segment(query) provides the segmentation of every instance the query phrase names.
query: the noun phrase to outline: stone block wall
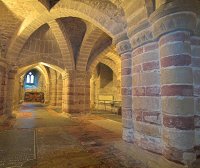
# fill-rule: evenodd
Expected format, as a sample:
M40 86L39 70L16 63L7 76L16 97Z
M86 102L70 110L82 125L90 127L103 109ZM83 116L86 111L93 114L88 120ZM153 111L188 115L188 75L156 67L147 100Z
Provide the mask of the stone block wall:
M113 72L113 71L110 67L105 65L106 64L99 63L96 69L99 72L96 74L94 73L93 77L90 82L91 90L91 105L95 106L92 108L105 109L105 106L103 105L98 105L99 95L104 95L113 96L113 100L120 101L121 101L121 85L120 74ZM107 108L109 111L111 107L107 107ZM116 64L115 67L116 68L117 68Z

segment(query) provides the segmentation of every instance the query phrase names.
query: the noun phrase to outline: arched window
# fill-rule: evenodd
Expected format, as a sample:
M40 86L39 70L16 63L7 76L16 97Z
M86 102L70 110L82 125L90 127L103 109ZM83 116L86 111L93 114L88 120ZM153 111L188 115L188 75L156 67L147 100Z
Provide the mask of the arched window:
M35 82L35 77L33 73L31 72L29 72L26 77L26 84L34 84Z

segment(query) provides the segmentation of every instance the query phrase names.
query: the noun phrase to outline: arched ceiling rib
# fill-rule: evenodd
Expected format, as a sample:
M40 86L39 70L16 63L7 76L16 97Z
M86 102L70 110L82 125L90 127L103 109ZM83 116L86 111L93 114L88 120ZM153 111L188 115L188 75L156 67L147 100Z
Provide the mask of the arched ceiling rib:
M14 55L18 55L24 44L31 34L42 25L58 18L70 16L74 16L87 20L92 23L99 27L104 31L108 33L109 35L113 37L115 33L122 31L125 27L125 21L123 21L122 16L120 19L120 12L113 10L119 10L110 4L110 6L106 6L106 9L102 9L102 6L98 4L98 5L94 7L93 4L94 1L91 1L89 6L87 2L83 2L76 0L66 0L68 1L61 0L59 3L54 6L51 11L45 10L41 7L42 3L38 2L40 4L36 4L36 8L38 13L34 13L34 15L28 15L23 22L19 30L16 34L18 35L14 37L13 36L8 52L7 51L7 56L11 61L12 57L14 61ZM100 4L106 5L106 3L102 1L102 4L100 0ZM40 14L38 11L40 8L43 9ZM113 16L113 13L117 14Z
M88 67L99 55L103 55L105 50L112 44L112 40L117 34L127 30L126 27L128 22L129 28L139 21L146 18L151 14L155 7L155 0L108 0L38 0L40 1L32 0L15 0L17 1L9 0L2 0L2 5L14 16L14 20L18 20L18 25L14 26L16 31L7 40L5 52L7 58L14 63L20 54L20 59L23 63L23 65L33 62L41 61L54 64L63 68L74 69L76 65L76 59L77 61L77 68L83 70L88 69ZM41 39L36 40L40 46L30 40L35 32L39 31L42 26L47 24L51 27L49 31L54 37L53 41L47 42L52 48L54 57L49 54L47 58L44 54L46 47L41 47L45 45ZM37 52L37 49L33 50L29 48L33 43L36 49L39 47L40 53ZM90 25L95 25L93 30L89 35L89 31L88 27L93 27ZM25 57L25 55L30 55L31 57L34 55L33 59ZM86 53L83 48L87 48L89 52ZM0 38L2 38L2 34L0 34ZM0 24L1 22L1 16L0 18ZM60 54L54 54L55 52Z
M55 20L49 23L48 23L56 39L60 49L61 53L63 57L63 62L67 65L68 69L74 69L75 65L74 59L74 55L72 45L69 38L67 32L66 34L64 26L61 21L57 20L56 22Z

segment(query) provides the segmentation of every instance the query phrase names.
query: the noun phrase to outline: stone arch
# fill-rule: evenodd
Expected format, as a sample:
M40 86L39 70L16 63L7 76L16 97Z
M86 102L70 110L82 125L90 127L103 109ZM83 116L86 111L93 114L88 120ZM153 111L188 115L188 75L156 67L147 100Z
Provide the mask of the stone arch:
M147 12L148 17L149 16L155 11L156 5L156 0L145 0L145 4Z
M99 62L103 61L103 59L106 63L105 58L108 58L107 61L108 59L107 64L108 62L111 63L111 59L117 67L117 71L114 72L121 72L121 62L120 58L114 50L113 52L113 48L108 48L108 49L103 52L103 53L96 57L96 59L95 59L90 63L87 65L87 69L90 73L94 72L94 70ZM109 60L110 58L110 61Z
M47 75L48 77L48 74L46 70L43 65L38 63L39 64L32 64L34 65L24 67L19 69L17 75L18 76L20 77L21 76L26 72L34 68L36 69L44 75L46 83L50 83L48 81Z
M57 67L56 69L59 67L60 70L58 71L64 71L64 66L59 62L55 59L41 58L39 58L36 60L32 58L27 58L22 61L24 62L20 64L20 67L26 66L38 63L39 62L44 62L48 65L55 65L53 66Z
M118 67L117 66L112 60L108 59L104 58L106 59L101 60L100 63L102 63L106 65L112 69L113 73L117 76L119 75L120 76Z
M46 60L53 63L54 64L58 64L63 67L65 67L69 69L73 69L73 60L70 56L70 45L69 48L67 44L65 45L65 41L60 41L56 38L57 34L55 37L55 32L54 28L52 29L46 24L44 25L43 25L32 34L27 41L23 47L21 51L19 56L17 56L17 59L19 59L18 64L23 64L28 60L43 60L44 63ZM61 43L68 47L65 49L65 53L61 52L63 51L63 47L59 45L61 45ZM56 33L59 34L59 33L60 32Z
M70 42L69 37L66 37L67 32L66 34L63 24L58 20L53 20L53 21L48 23L48 24L50 27L56 39L60 49L61 53L63 57L63 61L67 64L68 69L74 69L75 67L74 57L72 46Z
M86 66L91 52L93 48L93 46L100 36L101 36L102 32L99 28L95 28L94 30L87 30L87 32L86 36L85 36L81 46L80 53L77 60L77 64L76 66L77 70L82 70L82 71L86 70Z
M14 92L15 101L14 102L14 106L16 109L18 104L20 101L20 97L23 95L19 95L22 93L22 92L21 88L20 83L24 81L20 81L24 76L24 74L32 69L37 69L43 76L45 80L46 88L45 96L45 100L48 100L49 98L49 90L48 85L49 87L49 81L48 74L46 70L43 65L38 63L39 64L34 64L32 65L19 68L16 75L16 79L20 79L15 81L15 87L16 85ZM20 94L17 94L19 91ZM16 88L18 89L20 90L16 90Z
M42 25L58 18L72 16L81 18L88 21L92 23L108 34L110 36L113 38L115 35L124 30L126 25L121 13L114 5L114 7L110 4L106 6L106 12L104 12L105 8L102 8L99 4L99 9L93 5L91 4L86 4L82 2L70 0L66 1L65 0L62 4L58 3L49 13L48 10L42 11L41 12L40 10L41 14L36 14L34 13L25 19L15 37L14 36L11 42L7 53L7 57L9 61L14 60L15 56L19 54L19 53L23 47L23 46L32 33ZM94 15L94 11L95 9L95 13Z

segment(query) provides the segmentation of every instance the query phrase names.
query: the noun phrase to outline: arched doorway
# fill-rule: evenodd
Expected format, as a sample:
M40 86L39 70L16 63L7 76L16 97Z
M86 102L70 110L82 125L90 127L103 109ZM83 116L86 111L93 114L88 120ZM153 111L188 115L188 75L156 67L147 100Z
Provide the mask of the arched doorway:
M45 82L44 77L37 69L33 69L29 71L24 75L22 77L23 84L22 87L23 90L21 91L24 93L23 98L20 98L25 102L38 102L43 103L45 102L44 95L45 91L46 93L46 86L45 88L46 83Z

